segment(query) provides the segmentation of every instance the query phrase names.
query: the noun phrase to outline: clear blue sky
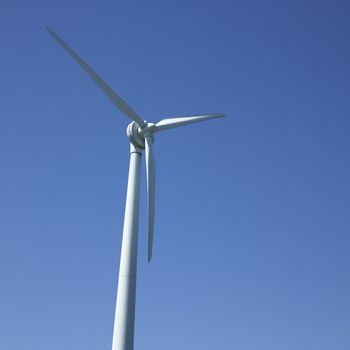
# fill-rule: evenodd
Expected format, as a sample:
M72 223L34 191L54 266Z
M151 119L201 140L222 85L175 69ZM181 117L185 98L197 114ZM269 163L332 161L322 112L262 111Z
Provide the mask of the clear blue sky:
M0 348L5 350L107 350L111 348L115 300L128 167L128 141L124 132L128 122L44 29L48 24L88 61L145 119L156 121L165 116L226 111L227 118L158 134L155 146L158 176L154 260L147 265L145 194L145 181L143 168L135 350L210 350L214 349L265 350L348 350L350 346L350 184L350 43L350 6L348 1L193 1L15 1L4 0L0 15L0 182Z

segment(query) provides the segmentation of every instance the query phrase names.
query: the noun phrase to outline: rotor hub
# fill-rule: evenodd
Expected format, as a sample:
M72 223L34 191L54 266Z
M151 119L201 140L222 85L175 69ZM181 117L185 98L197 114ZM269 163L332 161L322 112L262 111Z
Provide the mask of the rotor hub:
M135 146L139 148L144 149L145 147L145 136L151 136L153 140L153 138L155 131L155 124L145 122L144 126L141 128L139 124L134 121L134 122L130 123L127 128L127 135L131 143Z
M134 121L135 122L130 123L127 128L127 135L131 143L135 146L139 148L144 149L145 147L145 142L144 137L142 137L139 131L140 127L139 124Z

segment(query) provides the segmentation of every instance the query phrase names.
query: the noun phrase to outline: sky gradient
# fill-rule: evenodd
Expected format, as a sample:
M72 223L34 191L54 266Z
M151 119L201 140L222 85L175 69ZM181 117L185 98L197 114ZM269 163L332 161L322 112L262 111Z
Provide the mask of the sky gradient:
M193 1L29 1L5 0L0 15L0 94L0 350L94 350L111 349L115 301L129 157L126 127L129 122L110 102L78 66L44 29L49 26L69 44L147 120L156 121L167 116L225 112L227 117L158 134L154 147L157 165L157 191L155 237L152 264L147 264L145 169L142 174L135 350L210 350L214 349L265 350L348 350L350 346L350 136L350 6L348 1Z

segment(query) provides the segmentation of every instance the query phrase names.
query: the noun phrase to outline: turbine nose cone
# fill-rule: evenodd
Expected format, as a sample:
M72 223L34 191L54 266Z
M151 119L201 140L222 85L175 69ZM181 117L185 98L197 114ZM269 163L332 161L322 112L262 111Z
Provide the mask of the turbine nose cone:
M146 127L149 132L154 133L156 129L156 125L153 123L147 123L147 126Z
M129 124L127 128L127 135L131 143L135 146L139 148L144 149L145 147L145 143L144 138L141 132L140 131L141 129L138 123L134 122L133 122Z

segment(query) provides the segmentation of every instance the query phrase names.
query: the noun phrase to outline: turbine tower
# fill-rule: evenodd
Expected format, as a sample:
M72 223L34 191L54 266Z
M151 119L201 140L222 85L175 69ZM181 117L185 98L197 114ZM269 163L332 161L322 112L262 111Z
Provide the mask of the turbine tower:
M122 113L132 120L127 129L127 133L130 143L130 161L124 221L118 285L114 328L112 350L133 350L134 334L136 283L138 233L140 186L140 171L141 155L145 150L145 156L147 183L148 243L148 262L151 262L152 255L155 208L155 162L152 148L155 134L169 129L211 119L223 117L225 114L213 114L166 118L155 124L146 121L90 67L84 60L55 33L51 29L47 28L50 34L85 71Z

